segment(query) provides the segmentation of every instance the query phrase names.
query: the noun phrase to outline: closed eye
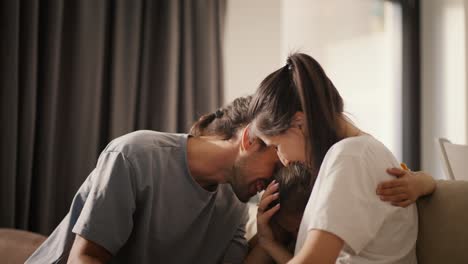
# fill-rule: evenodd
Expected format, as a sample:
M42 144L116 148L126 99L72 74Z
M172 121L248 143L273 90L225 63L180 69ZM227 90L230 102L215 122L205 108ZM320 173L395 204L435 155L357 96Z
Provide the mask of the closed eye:
M258 141L261 147L264 148L269 147L267 145L263 140L259 139L258 140Z
M277 152L278 150L278 145L269 144L268 146L267 144L267 146L272 148L276 150Z
M278 148L278 146L277 145L269 144L265 143L263 140L259 140L260 143L262 147L266 147L267 148L271 147L275 149L276 151Z

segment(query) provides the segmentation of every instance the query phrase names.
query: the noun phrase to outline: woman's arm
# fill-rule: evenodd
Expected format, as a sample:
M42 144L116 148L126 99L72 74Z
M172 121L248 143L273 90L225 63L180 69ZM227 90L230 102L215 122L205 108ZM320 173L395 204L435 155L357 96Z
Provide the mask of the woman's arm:
M376 193L380 196L381 200L390 202L396 206L406 207L415 202L419 197L433 193L436 188L436 183L432 176L424 172L414 172L397 168L392 168L387 170L387 173L397 177L397 179L383 182L378 185Z

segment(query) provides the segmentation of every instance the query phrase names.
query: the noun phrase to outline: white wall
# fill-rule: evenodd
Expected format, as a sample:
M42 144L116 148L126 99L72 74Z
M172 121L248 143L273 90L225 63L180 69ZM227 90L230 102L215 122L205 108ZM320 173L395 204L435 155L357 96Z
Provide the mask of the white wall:
M225 36L224 57L225 75L225 102L229 102L238 97L254 93L259 84L263 78L277 68L280 64L280 45L281 41L280 30L280 0L228 0Z
M324 1L316 0L281 0L282 30L282 43L281 48L282 54L282 58L286 58L290 51L299 51L313 55L319 62L326 61L326 49L329 44L333 44L367 35L373 31L375 26L382 21L374 21L374 17L369 15L375 10L376 5L374 0L328 0Z
M441 160L435 142L436 137L445 137L455 143L466 144L468 137L467 123L468 113L467 105L466 70L465 63L466 57L464 0L425 0L421 2L422 13L421 22L422 32L421 36L422 46L422 162L422 169L429 172L437 178L444 178Z
M468 50L467 52L468 46L468 0L464 0L464 11L465 39L465 90L465 131L466 129L465 141L468 145L468 74L467 70L468 70L467 66L468 58Z

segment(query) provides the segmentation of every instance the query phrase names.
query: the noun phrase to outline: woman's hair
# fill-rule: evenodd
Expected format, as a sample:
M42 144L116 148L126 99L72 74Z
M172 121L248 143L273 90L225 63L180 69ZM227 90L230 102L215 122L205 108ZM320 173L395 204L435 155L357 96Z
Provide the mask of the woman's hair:
M269 204L268 208L271 208L281 202L281 206L280 210L292 214L303 213L309 199L316 177L311 173L310 169L303 164L297 162L293 162L287 167L283 167L274 174L273 178L279 185L279 198Z
M300 53L294 53L287 59L287 65L268 75L261 83L254 96L250 105L249 114L254 123L254 128L260 133L267 136L279 135L287 130L291 125L295 112L303 112L305 116L306 136L306 149L307 165L317 172L326 153L331 146L340 140L338 120L343 112L343 101L339 93L318 62L310 56Z
M252 96L248 96L244 97L239 97L229 104L219 109L213 113L203 115L191 127L189 134L196 137L203 136L215 136L220 137L225 140L235 137L238 130L250 123L251 119L249 118L248 111Z

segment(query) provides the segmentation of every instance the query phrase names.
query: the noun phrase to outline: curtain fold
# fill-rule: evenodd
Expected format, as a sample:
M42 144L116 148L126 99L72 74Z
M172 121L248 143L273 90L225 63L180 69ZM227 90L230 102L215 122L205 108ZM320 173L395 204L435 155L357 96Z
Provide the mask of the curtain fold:
M98 155L111 139L138 129L148 129L172 132L185 132L201 113L212 111L222 103L222 33L226 1L212 0L152 0L78 1L52 0L46 1L30 0L10 1L0 3L0 104L0 121L2 125L0 132L0 227L14 227L49 234L67 212L73 195L95 165Z

